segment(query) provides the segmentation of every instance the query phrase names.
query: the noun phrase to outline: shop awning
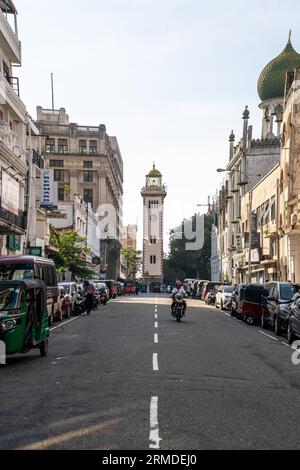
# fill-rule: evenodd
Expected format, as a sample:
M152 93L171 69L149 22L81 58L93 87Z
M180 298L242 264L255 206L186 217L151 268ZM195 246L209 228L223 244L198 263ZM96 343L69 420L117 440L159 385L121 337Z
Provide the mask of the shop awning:
M277 260L263 260L262 262L261 260L261 265L277 265Z

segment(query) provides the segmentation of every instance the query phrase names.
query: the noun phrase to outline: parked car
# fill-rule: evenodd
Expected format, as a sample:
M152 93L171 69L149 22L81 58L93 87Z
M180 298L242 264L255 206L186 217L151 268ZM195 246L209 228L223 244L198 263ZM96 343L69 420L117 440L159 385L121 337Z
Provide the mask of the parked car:
M237 289L237 291L235 290L232 295L232 307L238 319L242 320L251 325L261 321L261 318L265 308L264 303L264 298L268 293L263 284L240 284Z
M275 282L266 283L265 286L267 293L264 299L265 303L264 313L261 318L261 326L264 328L271 326L274 330L276 335L279 335L284 332L287 332L289 322L291 301L300 288L300 286L292 283Z
M206 297L207 296L209 292L213 291L217 291L215 290L219 289L217 288L223 284L219 282L209 282L211 281L204 283L203 287L201 300L205 301Z
M59 286L59 307L55 313L54 318L55 321L62 321L64 317L65 318L69 318L71 314L71 307L72 309L70 297L65 289L61 286Z
M220 308L222 310L230 310L231 308L231 299L234 288L235 287L225 285L218 287L216 298L216 308Z
M59 309L59 293L56 270L54 262L52 260L44 258L32 256L23 256L4 256L0 257L0 280L19 280L38 279L44 281L47 286L47 305L49 321L49 324L51 324Z
M289 314L287 324L287 335L289 343L291 344L298 338L300 338L300 296L298 296L291 305L291 306L289 310Z
M77 297L77 287L75 282L61 282L60 284L59 282L59 287L61 287L65 290L68 297L69 297L70 311L70 315L72 315L74 311Z

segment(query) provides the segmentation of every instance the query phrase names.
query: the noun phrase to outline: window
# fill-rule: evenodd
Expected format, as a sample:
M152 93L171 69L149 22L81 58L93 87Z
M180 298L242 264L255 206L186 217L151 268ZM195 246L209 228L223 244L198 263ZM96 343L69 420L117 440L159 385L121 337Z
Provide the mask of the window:
M46 139L45 146L45 151L47 154L51 154L55 153L55 139L53 138L48 138L50 139Z
M54 180L57 182L63 182L64 180L64 170L54 170Z
M93 190L91 189L84 189L84 201L87 203L91 203L89 204L93 205Z
M0 266L0 279L1 281L8 280L14 280L33 279L34 275L34 266L31 264L9 265L5 264Z
M84 161L84 168L93 168L93 162L91 161Z
M156 236L151 236L150 239L150 244L156 244L157 243L157 239Z
M87 153L87 141L85 140L80 140L79 143L79 154L82 155L86 155Z
M50 168L63 168L64 166L64 161L62 160L51 160L50 163Z
M51 279L50 270L49 266L43 265L42 268L42 279L49 287L51 284Z
M58 153L61 154L67 154L68 152L68 143L67 139L59 139L58 142Z
M3 60L3 74L6 81L10 83L10 72L9 67Z
M269 223L270 219L270 202L268 199L262 206L262 225L265 225Z
M97 155L97 141L95 140L91 140L89 143L89 154L92 155Z
M156 256L154 255L155 256L150 256L150 264L156 264Z
M271 221L275 221L276 219L276 207L275 196L273 196L271 200Z
M93 182L93 172L91 171L84 171L84 182Z
M149 201L149 204L148 205L149 209L158 209L159 207L159 201Z
M58 188L58 201L64 201L65 198L64 193L64 188Z
M289 284L280 284L280 299L283 300L291 300L295 294L296 293L298 292L298 287L297 285Z

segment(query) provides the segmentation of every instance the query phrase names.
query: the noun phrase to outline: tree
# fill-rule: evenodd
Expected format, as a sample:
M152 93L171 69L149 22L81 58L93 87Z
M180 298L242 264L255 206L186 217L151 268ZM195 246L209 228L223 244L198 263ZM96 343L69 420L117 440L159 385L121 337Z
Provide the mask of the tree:
M211 247L211 229L213 221L213 216L210 214L205 215L205 221L204 225L205 229L204 238L204 244L201 250L193 251L186 251L186 242L191 241L184 239L176 239L174 229L170 233L170 251L169 256L165 262L165 282L170 283L178 279L182 280L186 278L210 279L211 275L210 269ZM195 229L196 220L195 215L190 221L192 222L194 229Z
M127 264L128 272L128 277L133 277L134 279L140 267L141 260L140 255L140 254L137 250L133 249L123 249L122 252L123 255L126 260Z
M73 280L76 277L84 279L85 278L91 278L94 276L94 272L89 267L89 263L86 261L86 257L90 252L89 248L87 248L85 243L86 239L80 236L73 230L65 233L61 233L50 226L50 242L53 247L57 249L57 252L51 257L54 261L58 272L62 273L64 272L71 271Z

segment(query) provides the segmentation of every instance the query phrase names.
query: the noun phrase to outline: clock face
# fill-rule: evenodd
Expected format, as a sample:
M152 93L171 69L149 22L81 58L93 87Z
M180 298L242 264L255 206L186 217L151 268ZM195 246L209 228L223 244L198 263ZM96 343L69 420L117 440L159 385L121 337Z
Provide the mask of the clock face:
M150 218L151 223L152 222L156 222L157 220L157 216L155 215L151 215Z

